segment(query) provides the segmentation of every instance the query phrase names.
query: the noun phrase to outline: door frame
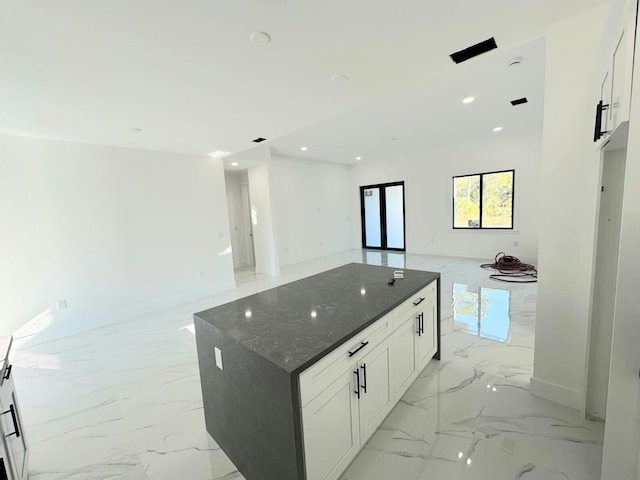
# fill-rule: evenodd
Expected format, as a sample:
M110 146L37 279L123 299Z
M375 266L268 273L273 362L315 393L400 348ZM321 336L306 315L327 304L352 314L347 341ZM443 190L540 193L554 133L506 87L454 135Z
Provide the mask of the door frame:
M361 225L362 248L377 250L399 251L406 252L406 206L405 185L405 181L392 182L372 185L360 186ZM386 196L385 187L402 186L403 202L403 207L402 211L403 217L403 248L387 248L387 241L386 208ZM381 247L372 247L366 246L366 230L365 217L364 190L374 188L378 188L380 193L380 217L381 243Z

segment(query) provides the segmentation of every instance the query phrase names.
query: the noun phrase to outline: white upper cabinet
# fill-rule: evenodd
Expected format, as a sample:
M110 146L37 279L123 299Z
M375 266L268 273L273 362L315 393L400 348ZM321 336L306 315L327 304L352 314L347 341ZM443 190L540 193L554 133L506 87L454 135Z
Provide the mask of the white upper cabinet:
M606 145L607 139L623 124L629 121L633 68L636 34L636 16L638 4L638 0L627 0L623 7L614 9L615 18L611 19L612 28L603 40L605 53L603 63L596 68L603 73L600 74L601 84L599 100L603 106L600 115L596 114L596 122L594 140L601 141L601 145Z
M612 86L610 114L611 126L610 130L614 130L623 122L629 120L631 96L631 86L633 70L633 59L635 43L637 0L629 0L625 9L625 15L620 20L618 33L614 39L613 50L611 60L611 82Z

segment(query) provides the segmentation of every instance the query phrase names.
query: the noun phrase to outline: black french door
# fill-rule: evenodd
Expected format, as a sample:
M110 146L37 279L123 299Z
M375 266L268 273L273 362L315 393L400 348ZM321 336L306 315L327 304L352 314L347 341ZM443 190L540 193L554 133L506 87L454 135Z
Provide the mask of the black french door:
M364 186L360 186L362 238L363 248L387 250L405 251L405 214L404 181L383 184Z

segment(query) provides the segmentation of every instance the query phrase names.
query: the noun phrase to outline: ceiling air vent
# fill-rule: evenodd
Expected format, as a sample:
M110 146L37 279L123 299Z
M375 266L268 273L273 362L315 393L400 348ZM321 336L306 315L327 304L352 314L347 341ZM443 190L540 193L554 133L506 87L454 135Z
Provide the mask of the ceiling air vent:
M523 104L528 103L528 99L525 97L514 100L512 100L511 103L513 106L517 106Z
M494 36L489 39L454 53L450 55L450 56L455 63L458 64L497 48L497 46Z
M266 140L265 138L259 137L255 139L252 142L256 143L260 143Z

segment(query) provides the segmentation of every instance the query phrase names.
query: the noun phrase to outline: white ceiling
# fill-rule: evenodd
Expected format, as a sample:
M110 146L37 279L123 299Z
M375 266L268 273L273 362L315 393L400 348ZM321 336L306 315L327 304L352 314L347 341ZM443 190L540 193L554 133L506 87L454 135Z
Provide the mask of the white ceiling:
M251 147L253 138L261 136L271 140L351 110L356 116L405 95L408 110L413 98L425 103L430 91L437 99L430 110L432 117L450 117L449 109L460 108L440 98L445 90L457 101L458 93L444 87L449 83L473 89L464 81L477 65L492 62L477 59L456 67L447 55L494 35L501 50L509 50L543 34L545 26L600 4L605 0L459 0L455 2L354 0L81 0L0 0L0 132L201 155L216 150L239 152ZM394 134L395 120L375 126L388 128L387 137L412 138L424 133L416 122L425 118L413 113L412 130ZM267 31L273 39L269 45L253 45L248 35L255 30ZM336 73L348 75L349 81L336 84L329 79ZM487 81L477 89L479 112ZM285 142L275 148L292 148ZM402 103L395 108L402 113Z
M362 157L361 162L384 160L438 148L446 145L480 141L497 135L506 136L542 133L544 91L545 39L541 37L518 47L486 55L443 83L426 88L407 91L345 112L272 141L273 152L280 155L349 164L358 163L356 157ZM530 103L513 107L509 101L526 97ZM517 66L508 66L510 58L520 57L524 60ZM472 95L476 100L470 104L463 104L462 99ZM494 127L504 127L500 133L493 132ZM302 146L308 147L306 151L301 151Z

